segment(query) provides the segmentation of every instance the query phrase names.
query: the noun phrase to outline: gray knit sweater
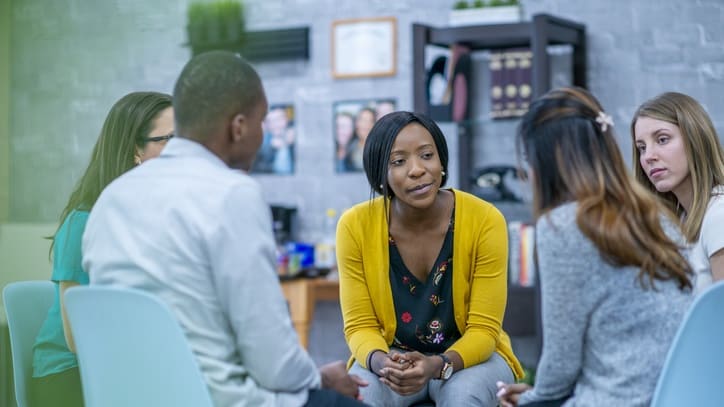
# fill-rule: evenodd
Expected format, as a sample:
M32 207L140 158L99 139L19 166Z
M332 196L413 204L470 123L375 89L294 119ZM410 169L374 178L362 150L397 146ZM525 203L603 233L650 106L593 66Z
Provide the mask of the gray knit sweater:
M580 231L575 220L577 204L569 203L555 209L548 215L540 217L536 225L536 238L541 286L543 335L544 343L534 389L522 395L519 405L534 401L556 399L573 394L563 406L648 406L669 347L693 296L687 291L681 292L673 281L655 281L656 291L642 288L637 279L638 268L613 266L603 260L593 243ZM664 221L664 227L668 235L677 242L684 243L674 224Z

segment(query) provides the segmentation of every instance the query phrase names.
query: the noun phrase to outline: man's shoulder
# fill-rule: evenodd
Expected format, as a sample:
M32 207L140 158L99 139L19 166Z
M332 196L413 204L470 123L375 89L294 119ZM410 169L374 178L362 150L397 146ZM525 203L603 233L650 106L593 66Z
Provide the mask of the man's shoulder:
M193 164L181 158L177 161L161 163L155 168L149 167L144 174L137 174L140 178L157 177L158 188L179 189L186 190L190 188L197 188L200 192L206 189L211 193L220 193L231 190L238 189L261 190L258 182L244 171L234 169L206 160L192 157Z

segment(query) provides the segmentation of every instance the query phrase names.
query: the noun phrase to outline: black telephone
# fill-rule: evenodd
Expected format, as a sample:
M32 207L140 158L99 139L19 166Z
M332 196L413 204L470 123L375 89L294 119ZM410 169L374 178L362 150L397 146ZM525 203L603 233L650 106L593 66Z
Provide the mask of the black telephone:
M475 170L471 180L474 184L473 189L474 194L488 201L499 201L522 202L523 200L520 195L515 193L510 184L512 180L516 180L525 181L525 174L521 173L519 168L509 165L493 165L479 168Z

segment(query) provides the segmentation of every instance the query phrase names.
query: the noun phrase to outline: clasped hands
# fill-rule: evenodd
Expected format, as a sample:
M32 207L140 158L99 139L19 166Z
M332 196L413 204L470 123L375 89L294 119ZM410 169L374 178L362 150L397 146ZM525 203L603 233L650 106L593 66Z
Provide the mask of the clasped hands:
M438 377L443 364L442 359L438 355L427 356L419 352L410 352L402 353L394 351L387 353L380 351L376 351L372 356L370 363L373 372L380 376L379 380L397 393L404 396L414 394L418 392L433 378Z

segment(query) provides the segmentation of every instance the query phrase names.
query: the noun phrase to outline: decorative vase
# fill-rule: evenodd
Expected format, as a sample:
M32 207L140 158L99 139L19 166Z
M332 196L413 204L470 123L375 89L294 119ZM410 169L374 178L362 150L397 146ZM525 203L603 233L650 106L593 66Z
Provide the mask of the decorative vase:
M452 10L450 14L449 22L449 26L483 25L488 24L515 23L521 21L522 14L520 6L497 6L495 7L471 8L466 9Z

